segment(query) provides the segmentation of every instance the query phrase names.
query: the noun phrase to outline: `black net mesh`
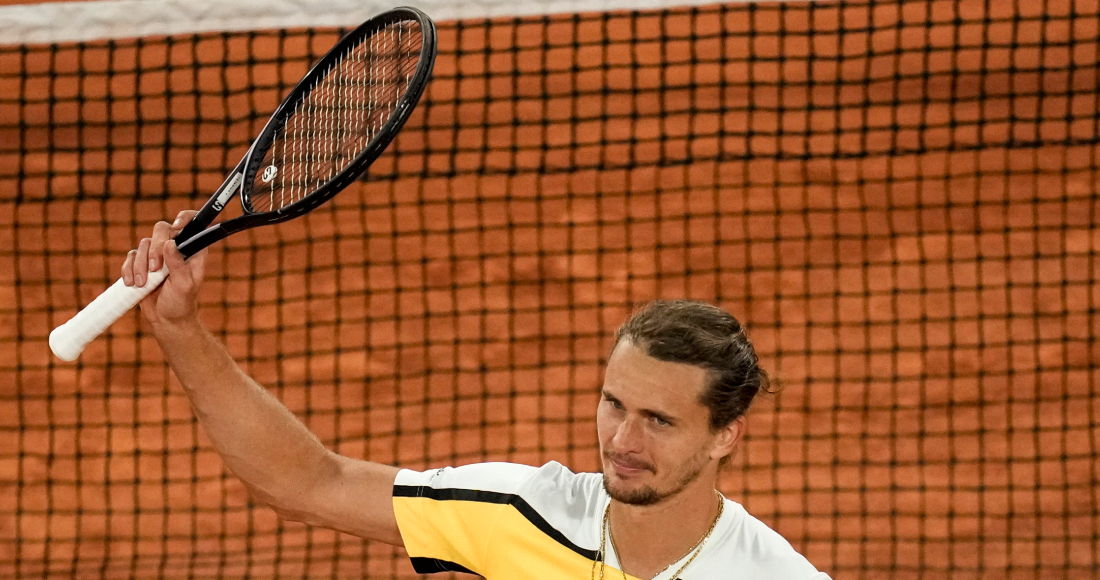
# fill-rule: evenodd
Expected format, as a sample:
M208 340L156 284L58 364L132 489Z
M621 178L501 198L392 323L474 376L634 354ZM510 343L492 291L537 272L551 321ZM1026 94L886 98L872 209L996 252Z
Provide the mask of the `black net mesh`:
M540 463L554 458L577 470L597 470L594 407L611 334L635 304L657 297L692 297L720 304L744 320L768 368L786 388L755 405L748 440L723 477L721 488L836 578L1094 578L1100 564L1100 362L1098 184L1100 9L1095 1L922 1L746 4L440 23L436 75L412 120L366 178L305 219L234 236L212 251L203 317L248 372L271 389L328 444L343 454L416 468L494 460ZM414 575L400 552L279 519L253 504L205 440L156 345L128 314L71 365L50 357L46 335L116 279L124 254L157 220L197 206L219 185L283 95L337 38L335 30L290 30L0 47L0 578L385 578Z

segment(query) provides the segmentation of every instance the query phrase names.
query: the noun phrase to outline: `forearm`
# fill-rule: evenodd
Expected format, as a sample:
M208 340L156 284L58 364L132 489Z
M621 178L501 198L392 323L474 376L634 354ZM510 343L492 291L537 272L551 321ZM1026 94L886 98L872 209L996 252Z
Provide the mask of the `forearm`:
M179 323L154 325L154 331L166 358L190 400L201 426L231 471L246 484L257 500L267 503L277 510L294 509L286 504L288 499L302 496L320 477L333 468L330 456L318 439L274 397L241 370L218 340L205 329L196 318Z

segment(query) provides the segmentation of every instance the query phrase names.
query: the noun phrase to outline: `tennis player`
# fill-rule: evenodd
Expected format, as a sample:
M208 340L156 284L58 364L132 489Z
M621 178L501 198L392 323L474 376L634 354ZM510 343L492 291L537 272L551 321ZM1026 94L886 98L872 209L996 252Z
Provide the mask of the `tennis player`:
M607 365L596 417L603 473L573 473L556 461L537 467L499 462L417 472L341 456L326 449L283 405L245 374L199 320L196 297L203 277L205 251L186 263L170 240L195 213L183 212L173 225L161 221L127 258L121 272L126 284L142 284L147 273L166 262L171 273L164 285L141 303L142 313L192 403L198 419L225 463L258 499L283 517L405 547L417 572L465 571L494 580L541 579L827 580L782 537L715 490L718 469L730 457L745 433L747 408L768 380L738 321L718 308L689 301L654 302L621 327Z

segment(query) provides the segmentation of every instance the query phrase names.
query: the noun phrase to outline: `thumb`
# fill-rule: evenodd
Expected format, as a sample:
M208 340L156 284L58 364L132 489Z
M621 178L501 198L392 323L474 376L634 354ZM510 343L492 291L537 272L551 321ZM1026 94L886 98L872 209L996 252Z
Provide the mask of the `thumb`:
M204 271L206 248L188 259L180 252L174 239L165 242L164 255L165 262L173 276L184 277L193 285L198 285L202 282Z
M164 262L168 267L170 272L182 271L186 263L186 259L179 250L174 240L166 240L164 247Z

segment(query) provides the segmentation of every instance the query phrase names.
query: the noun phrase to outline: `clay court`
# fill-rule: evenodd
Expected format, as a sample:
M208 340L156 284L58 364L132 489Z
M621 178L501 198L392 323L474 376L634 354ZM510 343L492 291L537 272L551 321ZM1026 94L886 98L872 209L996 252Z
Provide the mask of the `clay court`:
M440 22L436 74L413 118L365 179L307 218L231 237L212 251L204 298L204 319L251 375L274 391L326 444L344 454L417 469L484 461L561 462L575 470L598 470L593 412L612 333L637 304L658 297L689 297L717 303L740 317L782 391L755 404L748 439L724 477L721 491L777 530L832 578L1093 579L1100 563L1100 361L1098 183L1100 8L1096 2L922 2L744 3L649 11ZM287 90L339 36L332 30L296 29L0 47L0 578L391 578L416 576L399 550L280 520L251 500L207 443L158 349L132 312L70 364L51 357L46 335L116 279L124 254L160 220L200 204L217 188Z

